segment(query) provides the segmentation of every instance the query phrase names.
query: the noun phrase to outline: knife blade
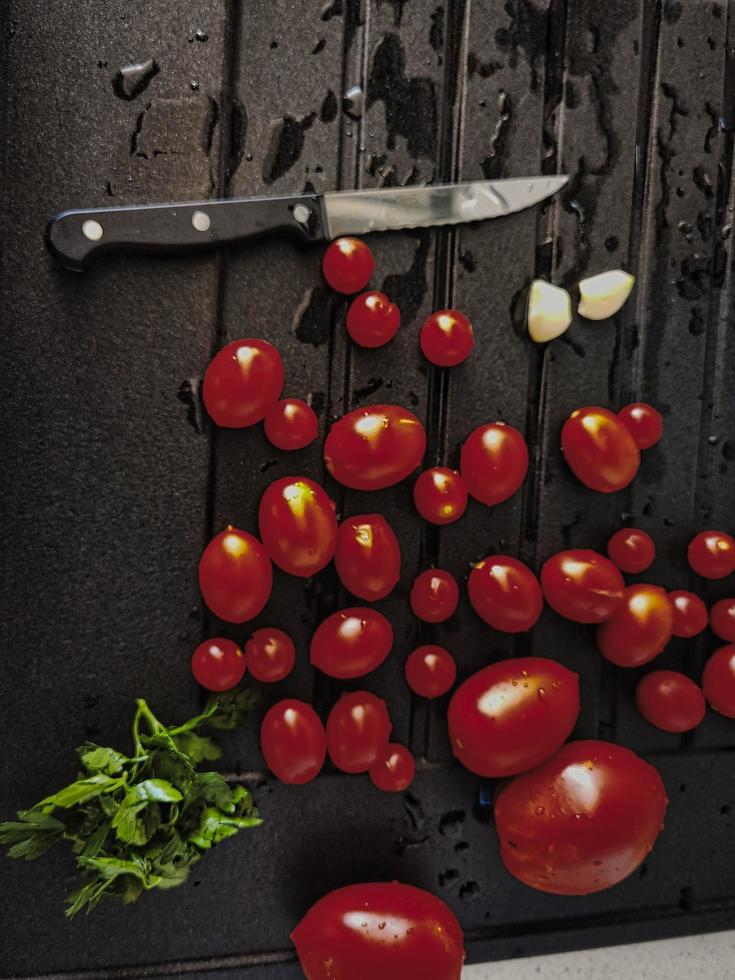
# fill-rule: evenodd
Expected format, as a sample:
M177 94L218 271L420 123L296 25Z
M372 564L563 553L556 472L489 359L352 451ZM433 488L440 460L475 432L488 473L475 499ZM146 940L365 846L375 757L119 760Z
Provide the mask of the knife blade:
M237 243L267 235L286 235L306 243L324 241L350 234L362 235L370 232L445 225L486 220L519 211L550 197L566 184L568 176L550 176L391 188L385 187L314 194L217 200L62 211L49 222L45 240L52 255L66 267L80 272L96 252L116 248L155 250L193 249Z

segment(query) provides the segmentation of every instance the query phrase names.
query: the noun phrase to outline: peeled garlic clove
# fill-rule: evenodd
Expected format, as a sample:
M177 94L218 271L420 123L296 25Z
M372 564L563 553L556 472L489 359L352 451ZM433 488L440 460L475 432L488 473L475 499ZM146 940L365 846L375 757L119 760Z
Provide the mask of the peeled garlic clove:
M609 318L621 308L629 296L635 281L634 277L622 270L612 270L584 279L579 282L580 298L578 311L581 316L593 320L599 320Z
M530 338L537 343L545 343L559 336L568 329L572 321L571 297L566 290L542 280L534 280L531 286L529 297L527 323Z

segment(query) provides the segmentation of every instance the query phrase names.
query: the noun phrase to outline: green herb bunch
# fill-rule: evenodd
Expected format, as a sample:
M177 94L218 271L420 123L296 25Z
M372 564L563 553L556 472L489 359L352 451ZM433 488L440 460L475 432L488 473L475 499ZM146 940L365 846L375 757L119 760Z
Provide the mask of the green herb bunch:
M173 888L185 882L193 865L215 844L245 828L257 826L261 822L249 791L241 786L231 787L219 772L196 770L201 761L217 759L222 752L213 740L194 731L204 725L220 729L235 728L258 697L247 688L213 697L201 713L182 725L166 727L153 715L145 700L139 699L132 726L133 750L132 758L108 747L87 743L78 748L82 769L77 780L27 810L18 811L18 821L0 823L0 843L9 845L9 857L36 859L60 839L72 840L78 868L84 878L84 885L67 897L67 915L72 916L82 909L92 910L104 896L118 895L125 904L137 900L144 890ZM143 721L149 733L140 732Z

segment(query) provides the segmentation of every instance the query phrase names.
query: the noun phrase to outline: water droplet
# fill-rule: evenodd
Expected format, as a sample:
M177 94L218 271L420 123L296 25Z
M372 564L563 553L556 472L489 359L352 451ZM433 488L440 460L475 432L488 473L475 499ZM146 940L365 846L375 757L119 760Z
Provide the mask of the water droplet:
M191 41L196 41L202 43L206 43L209 39L209 35L205 32L199 29L198 29L190 40Z
M245 157L246 161L250 162L253 160L253 156L252 153L247 153Z
M719 439L719 435L710 435L708 438L708 443L711 445L716 445Z
M190 81L190 88L194 91L198 91L200 86L199 87L199 82L195 80L191 80L193 81Z
M513 680L512 682L512 686L515 687L519 686L518 685L517 681Z
M545 814L545 810L544 806L540 805L538 805L535 809L535 814L538 816L542 816Z
M112 83L115 94L120 98L126 101L131 101L138 97L148 86L153 78L159 73L160 69L157 63L152 58L147 61L126 65L117 72Z
M545 696L545 692L544 688L539 688L537 694L538 698L542 698Z
M521 671L523 677L528 677L528 671L524 669L522 672Z
M363 89L358 85L353 85L345 93L343 97L343 110L350 118L356 120L362 117L364 110L365 94Z
M386 922L380 922L378 926L379 929L382 930L385 928L386 924Z

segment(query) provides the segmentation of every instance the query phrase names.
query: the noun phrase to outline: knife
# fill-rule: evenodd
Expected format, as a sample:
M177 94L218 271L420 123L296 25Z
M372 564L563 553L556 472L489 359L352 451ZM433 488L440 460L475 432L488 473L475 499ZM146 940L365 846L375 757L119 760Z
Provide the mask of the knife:
M69 269L81 271L94 254L106 249L123 248L154 250L191 249L236 243L268 235L287 235L305 243L330 240L345 235L362 235L368 232L454 224L498 217L522 210L551 196L567 183L567 175L549 176L422 186L381 188L308 194L62 211L50 221L45 241L53 256Z

